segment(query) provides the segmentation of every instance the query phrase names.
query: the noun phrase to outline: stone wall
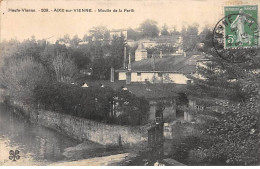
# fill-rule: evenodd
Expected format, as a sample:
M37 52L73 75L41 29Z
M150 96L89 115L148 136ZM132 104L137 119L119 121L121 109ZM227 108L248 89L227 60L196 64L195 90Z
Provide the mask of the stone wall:
M42 125L53 129L57 131L65 134L82 141L86 139L103 145L110 146L115 146L119 145L126 146L130 146L147 142L147 131L146 126L135 127L114 125L97 122L90 120L62 114L49 111L41 110L35 110L30 112L31 121L36 122Z
M117 146L121 145L125 147L134 146L140 147L145 147L148 143L148 130L146 130L150 127L150 123L144 126L123 126L119 125L107 124L86 119L64 114L58 113L52 111L40 110L33 109L28 106L26 106L19 102L15 101L11 101L9 106L12 106L20 111L22 111L25 116L29 118L32 123L36 123L41 125L55 130L60 133L64 134L81 141L88 140L107 146Z
M149 124L142 126L123 126L119 125L107 124L86 119L64 114L58 113L51 111L31 109L33 108L24 105L20 102L16 101L11 101L9 104L19 111L23 112L23 115L29 119L32 123L36 123L41 125L55 130L60 133L64 134L81 141L88 140L107 146L117 146L121 145L125 147L134 146L144 146L148 144L148 133L147 129L151 126Z

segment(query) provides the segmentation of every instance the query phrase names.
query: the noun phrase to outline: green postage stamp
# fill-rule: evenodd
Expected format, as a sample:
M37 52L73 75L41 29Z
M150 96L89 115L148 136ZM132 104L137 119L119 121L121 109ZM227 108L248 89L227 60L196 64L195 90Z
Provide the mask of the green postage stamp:
M224 39L226 49L238 48L242 48L257 47L259 43L259 39L258 18L258 7L259 6L256 5L252 6L232 6L224 7L225 21L224 19L225 31L225 41Z

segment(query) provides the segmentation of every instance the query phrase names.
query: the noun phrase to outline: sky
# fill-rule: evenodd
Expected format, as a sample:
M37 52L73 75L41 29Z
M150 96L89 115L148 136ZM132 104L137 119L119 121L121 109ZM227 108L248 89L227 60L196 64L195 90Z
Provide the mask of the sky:
M138 28L140 24L147 19L151 19L157 21L160 28L165 24L170 28L174 26L179 30L184 26L190 25L197 22L200 26L200 31L205 25L213 27L224 16L223 12L224 6L228 6L235 2L237 4L241 3L249 5L256 5L260 6L260 0L76 0L18 0L1 0L0 31L0 41L12 39L22 40L30 38L33 34L38 39L45 39L51 37L54 41L68 33L71 37L77 34L81 38L93 27L102 25L107 27L109 29L117 29ZM91 9L97 12L86 13L88 12L54 12L54 8L65 9ZM113 11L113 9L133 9L135 12L106 12L102 13L98 12L98 9L109 9ZM10 12L9 10L21 9L23 8L36 10L36 12ZM47 8L50 12L40 12L39 10Z

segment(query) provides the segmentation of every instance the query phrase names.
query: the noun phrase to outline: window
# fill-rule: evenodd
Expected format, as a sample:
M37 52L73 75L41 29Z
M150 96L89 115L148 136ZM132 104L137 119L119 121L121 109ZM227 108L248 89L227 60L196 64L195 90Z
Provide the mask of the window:
M191 80L187 80L187 84L191 84Z
M141 76L141 72L137 72L137 76Z
M162 77L163 75L162 71L161 73L160 71L158 74L158 77Z

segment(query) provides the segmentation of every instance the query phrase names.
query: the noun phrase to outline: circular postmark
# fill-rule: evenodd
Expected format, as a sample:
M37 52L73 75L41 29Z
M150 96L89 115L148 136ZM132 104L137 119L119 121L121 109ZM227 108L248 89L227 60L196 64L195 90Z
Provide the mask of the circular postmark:
M215 26L213 32L212 40L213 46L217 55L223 59L228 62L235 63L241 63L250 60L252 56L257 55L257 50L255 49L259 47L259 30L257 22L254 17L242 12L237 13L228 15L219 20Z

